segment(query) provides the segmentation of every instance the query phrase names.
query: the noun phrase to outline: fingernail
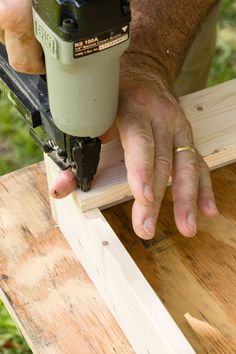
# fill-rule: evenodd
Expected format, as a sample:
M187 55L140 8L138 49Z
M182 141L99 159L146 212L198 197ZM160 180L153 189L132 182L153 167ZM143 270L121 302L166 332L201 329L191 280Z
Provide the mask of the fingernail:
M143 228L146 233L151 236L154 236L155 234L156 218L155 216L148 216L145 220L143 224Z
M59 197L59 194L57 190L55 189L51 189L50 194L52 197L57 198Z
M214 200L211 199L208 201L208 205L209 209L214 210L212 211L218 212L218 209Z
M144 195L147 199L148 201L152 203L154 202L154 198L153 191L151 184L144 184Z
M196 229L196 215L194 213L190 212L187 217L187 225L195 234L197 230Z

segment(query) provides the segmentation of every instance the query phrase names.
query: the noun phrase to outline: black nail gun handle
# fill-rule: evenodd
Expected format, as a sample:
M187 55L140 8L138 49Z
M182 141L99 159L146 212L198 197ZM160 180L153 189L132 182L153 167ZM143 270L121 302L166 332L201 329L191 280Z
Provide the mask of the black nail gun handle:
M96 173L97 168L99 161L101 146L101 142L99 138L81 137L74 137L64 133L55 125L50 111L48 97L46 79L38 75L32 75L19 73L15 71L10 67L5 47L0 44L0 91L4 92L10 101L29 125L29 132L35 141L45 153L47 153L62 170L68 169L70 167L74 169L79 187L84 191L90 190L93 177ZM37 131L40 126L40 135Z
M63 159L55 154L55 146L57 146L61 152L66 150L64 133L59 130L54 124L50 111L48 99L47 85L45 78L38 75L32 75L19 73L13 70L9 64L6 50L4 45L0 44L0 91L6 94L7 97L11 103L17 110L28 124L30 134L35 141L45 153L48 153L49 155L62 170L66 169L70 166L66 160L65 162L65 154L61 153L63 155ZM35 128L40 127L45 136L45 139L41 139L43 134L36 133Z
M40 114L39 107L43 110L47 111L49 109L47 99L47 88L46 84L40 76L34 75L30 75L18 73L11 68L8 62L7 54L4 45L0 44L0 90L5 93L10 101L21 114L30 125L34 128L39 127L42 123Z

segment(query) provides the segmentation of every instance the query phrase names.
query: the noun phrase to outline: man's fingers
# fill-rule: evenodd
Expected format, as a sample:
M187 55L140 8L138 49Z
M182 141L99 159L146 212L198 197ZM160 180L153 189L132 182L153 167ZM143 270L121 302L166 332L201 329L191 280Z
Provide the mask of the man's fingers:
M147 205L140 203L136 200L133 207L133 220L135 221L134 228L142 238L149 239L155 236L156 223L158 218L159 212L161 205L172 169L172 133L168 129L167 124L160 124L159 120L154 119L152 123L154 139L155 143L155 154L154 158L153 175L154 202Z
M32 37L25 36L11 31L5 31L5 43L8 54L9 62L13 69L19 72L34 74L44 74L45 70L42 50L38 42Z
M72 169L67 169L69 170L64 171L63 170L54 182L52 188L51 186L50 195L53 197L58 199L63 198L70 194L72 191L76 189L77 185L76 177L75 176L71 170Z
M152 203L154 199L152 183L153 183L153 174L154 152L154 142L152 130L150 122L145 117L141 119L134 113L128 113L120 119L120 123L119 125L121 140L124 149L125 157L125 161L127 169L128 181L133 194L137 201L143 204Z
M175 220L178 230L185 236L191 237L195 235L197 231L197 225L196 221L197 211L197 204L199 181L199 160L197 151L193 151L184 151L174 152L173 159L173 168L172 191L174 203L174 212ZM186 146L193 146L193 137L191 127L184 114L181 107L178 112L178 124L174 138L174 148Z
M147 240L152 239L155 233L155 228L157 220L157 211L155 205L155 203L143 204L135 200L133 206L132 213L132 217L133 227L136 234L143 239Z
M176 224L178 229L183 235L188 236L193 236L197 233L196 216L197 215L196 206L198 193L199 177L199 167L197 153L190 151L182 151L174 154L174 161L172 189L174 204L174 212Z
M161 125L159 120L154 120L152 124L153 126L153 131L155 142L155 147L154 170L154 191L156 211L158 214L160 209L161 205L170 176L172 172L172 164L173 146L173 142L172 131L168 129L168 126L164 120Z
M212 184L208 167L202 158L200 161L200 172L199 187L198 202L198 206L202 213L209 217L212 217L218 214L218 210L216 205L213 191L212 186Z
M4 32L4 38L10 65L17 71L35 74L41 74L45 73L44 63L42 50L40 45L35 38L33 29L32 8L32 0L26 0L22 2L12 0L1 0L0 5L0 26Z
M129 185L134 196L135 200L133 208L133 217L132 219L135 232L142 238L148 238L152 237L153 231L149 232L148 227L145 228L145 220L150 213L153 219L154 211L153 177L154 157L154 141L152 129L149 118L145 117L145 113L142 108L139 110L134 110L140 114L144 113L142 119L134 113L128 112L120 117L119 125L121 140L124 149L126 168L127 166L127 174Z

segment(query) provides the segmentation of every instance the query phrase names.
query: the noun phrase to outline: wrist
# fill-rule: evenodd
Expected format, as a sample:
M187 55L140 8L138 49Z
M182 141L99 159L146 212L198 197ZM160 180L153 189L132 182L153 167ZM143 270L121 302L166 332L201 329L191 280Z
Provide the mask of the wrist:
M126 52L123 56L121 62L121 89L125 88L138 89L142 89L140 90L151 92L156 95L165 97L171 100L176 100L171 80L165 67L160 63L156 60L150 56L143 53Z

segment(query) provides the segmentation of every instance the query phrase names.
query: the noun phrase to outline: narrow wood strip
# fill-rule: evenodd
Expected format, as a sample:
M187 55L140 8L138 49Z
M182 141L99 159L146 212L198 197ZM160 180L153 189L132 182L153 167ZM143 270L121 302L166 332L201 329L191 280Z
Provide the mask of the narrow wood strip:
M211 171L225 166L229 164L234 163L236 160L236 144L228 146L226 146L223 150L219 151L216 151L209 155L204 157L204 159L208 166Z
M127 181L126 170L122 162L117 164L117 166L107 167L107 169L99 169L96 181L89 193L84 193L78 190L74 193L74 197L82 211L87 211L99 207L100 211L132 199L133 197ZM236 144L226 147L220 151L215 151L211 154L203 158L211 171L236 161ZM170 178L168 185L171 185L171 180ZM119 148L118 142L116 143L118 150ZM114 148L115 144L111 147ZM105 154L104 152L103 159Z

